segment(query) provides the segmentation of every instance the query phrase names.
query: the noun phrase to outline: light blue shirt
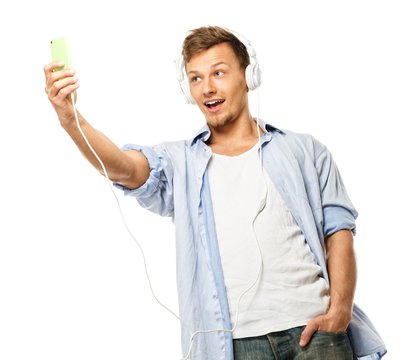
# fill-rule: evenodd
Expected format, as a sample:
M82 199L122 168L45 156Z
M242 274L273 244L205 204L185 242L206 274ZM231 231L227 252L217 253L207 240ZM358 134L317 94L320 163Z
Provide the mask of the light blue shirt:
M124 150L134 149L141 152L147 157L150 167L150 175L146 183L137 189L129 190L117 184L128 195L134 196L143 207L160 215L172 217L175 223L176 243L177 281L182 334L182 349L185 356L189 348L191 335L198 330L231 329L229 311L216 234L207 173L207 166L213 152L205 143L210 136L210 129L205 125L193 139L174 142L165 142L152 147L132 145L123 146ZM324 238L344 228L355 232L355 220L358 215L347 194L339 173L331 155L325 146L309 135L279 130L271 125L260 122L264 133L262 137L263 165L304 234L317 264L321 267L324 278L329 281L325 259ZM386 352L383 341L365 314L355 305L353 311L353 317L348 329L348 334L355 353L362 359L380 359ZM208 334L199 334L195 338L192 350L192 360L233 360L232 335L222 331Z

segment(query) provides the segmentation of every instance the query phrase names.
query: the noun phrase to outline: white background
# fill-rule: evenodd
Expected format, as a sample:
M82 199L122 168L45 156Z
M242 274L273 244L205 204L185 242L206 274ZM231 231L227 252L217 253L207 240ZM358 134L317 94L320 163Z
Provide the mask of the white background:
M383 337L389 350L388 359L407 359L413 343L411 329L415 320L413 306L414 244L414 139L415 53L414 49L415 11L411 1L209 1L61 1L4 1L0 6L0 154L1 158L0 197L0 360L57 359L173 359L180 359L179 323L153 301L144 276L143 263L138 249L124 229L106 181L89 166L61 128L44 92L43 65L50 61L49 40L63 34L70 39L74 66L80 79L78 107L87 119L120 146L127 142L149 144L190 137L203 125L204 120L197 108L185 105L175 78L174 60L187 30L207 24L222 25L238 31L250 39L264 69L264 82L260 92L260 116L278 127L312 134L330 148L339 167L351 198L360 214L356 239L359 273L356 301L367 313ZM155 291L168 306L177 310L173 226L169 220L146 212L131 199L120 197L128 222L147 253L149 270Z

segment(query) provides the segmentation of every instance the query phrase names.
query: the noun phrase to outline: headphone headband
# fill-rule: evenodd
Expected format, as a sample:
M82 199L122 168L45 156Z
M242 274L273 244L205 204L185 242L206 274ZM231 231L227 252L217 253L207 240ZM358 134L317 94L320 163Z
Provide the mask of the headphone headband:
M250 41L240 34L228 29L224 29L235 36L245 47L249 56L250 64L246 67L245 71L245 75L247 86L250 91L254 90L261 85L262 79L262 72L257 60L255 51L251 45ZM196 103L191 95L188 81L186 76L185 67L185 62L182 51L184 50L181 48L175 62L176 64L176 76L187 103L192 104Z

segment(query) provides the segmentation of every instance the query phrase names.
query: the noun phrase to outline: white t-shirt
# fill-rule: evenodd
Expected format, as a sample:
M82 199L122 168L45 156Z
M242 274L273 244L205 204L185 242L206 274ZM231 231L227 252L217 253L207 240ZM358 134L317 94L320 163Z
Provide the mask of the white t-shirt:
M256 280L260 267L261 257L257 242L260 246L263 262L263 269L259 280L251 290L244 295L240 303L237 326L233 334L234 338L257 336L306 324L308 320L327 312L329 301L328 283L321 277L321 269L316 263L303 234L268 175L261 170L258 153L258 144L239 156L229 156L213 154L208 166L209 183L213 205L215 224L229 305L232 327L235 323L238 301L241 295ZM261 204L266 198L266 205L253 223Z

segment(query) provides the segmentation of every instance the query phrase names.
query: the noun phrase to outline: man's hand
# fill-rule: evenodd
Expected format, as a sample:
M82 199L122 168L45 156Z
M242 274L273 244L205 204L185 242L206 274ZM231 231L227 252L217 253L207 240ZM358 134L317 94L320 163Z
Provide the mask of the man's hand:
M335 333L345 332L350 322L351 318L351 312L346 310L342 311L330 310L327 314L319 316L309 321L306 326L301 335L300 342L300 346L306 346L310 341L313 335L317 331L322 331L326 332Z
M63 126L74 120L74 114L72 102L70 94L76 91L79 87L78 79L75 75L75 71L73 69L69 69L58 71L53 71L64 64L60 62L52 62L44 67L45 78L46 84L45 91L57 114L61 123Z

